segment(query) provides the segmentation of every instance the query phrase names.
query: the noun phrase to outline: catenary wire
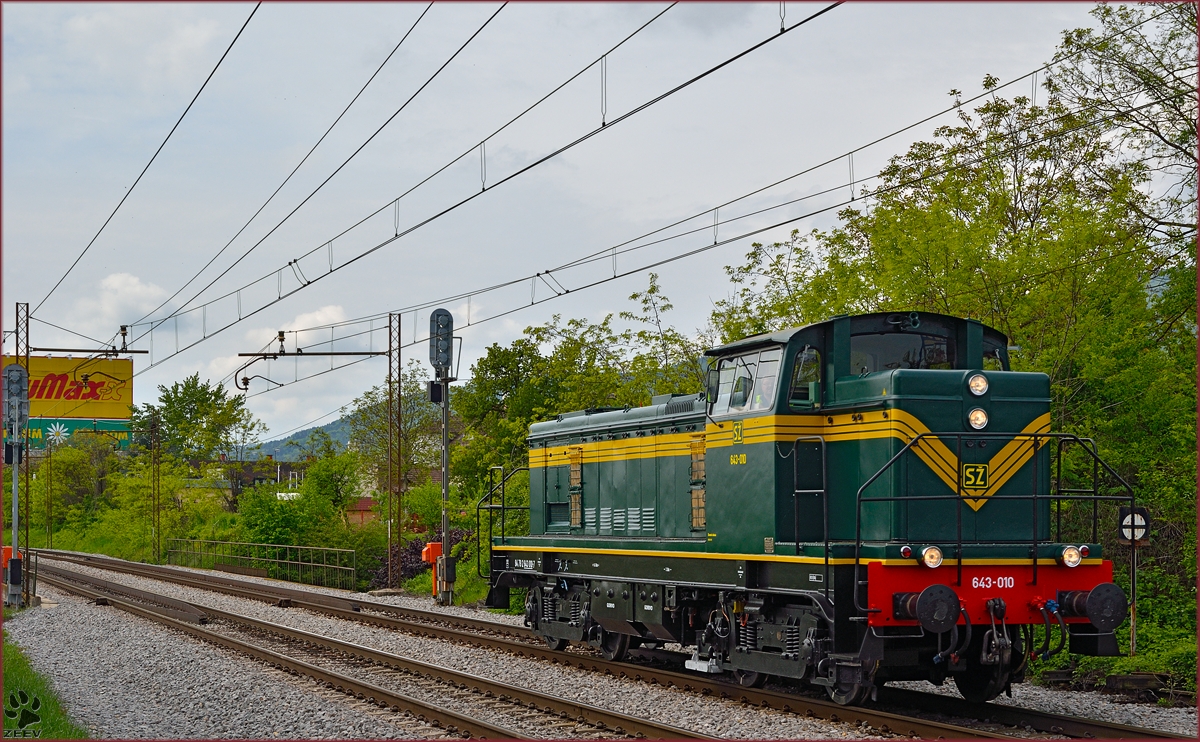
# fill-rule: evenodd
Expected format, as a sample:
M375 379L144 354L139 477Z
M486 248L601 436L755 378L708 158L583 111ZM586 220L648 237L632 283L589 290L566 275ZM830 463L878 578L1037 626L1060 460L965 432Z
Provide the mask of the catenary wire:
M705 225L660 239L630 247L628 245L689 220L684 218L667 227L653 230L633 239L602 249L558 267L495 284L479 289L393 310L390 314L405 313L426 308L435 304L458 300L526 282L539 276L550 274L569 268L609 259L612 254L621 255L691 234L708 230L710 225ZM846 182L831 187L774 205L718 221L717 225L725 225L784 206L790 205L846 188ZM293 332L307 332L364 323L382 318L387 313L378 313L358 318L291 330ZM1090 107L1086 106L1050 119L1050 123L1075 116ZM961 146L947 150L946 155L953 156L966 151ZM1057 136L1072 132L1090 125L1095 122L1090 122L1079 127L1054 134ZM877 173L857 180L861 184L880 177ZM1012 132L1018 136L1035 127L1031 126ZM707 214L714 209L706 209L695 216ZM365 332L340 337L345 340ZM734 203L745 198L740 197L725 203ZM315 343L305 347L315 347L325 343ZM1042 126L1049 122L1040 122L1035 126ZM848 200L842 205L850 205ZM761 189L751 192L758 193ZM962 165L975 164L971 162Z
M660 11L616 44L595 61L590 63L536 101L483 139L484 143L493 138L516 122L557 92L593 67L596 62L622 46L677 4L673 2ZM330 241L336 240L374 216L395 205L402 199L477 149L477 144L473 146L438 169L411 187L391 202L381 207L341 232L333 236ZM153 310L134 322L133 325L140 324L152 314L160 309L180 292L176 292L171 298L161 304ZM173 314L164 319L170 318Z
M1081 53L1082 49L1078 52L1076 52L1071 55L1067 55L1058 59L1053 62L1046 64L1036 70L1006 83L997 86L990 90L968 99L965 101L958 101L951 107L932 115L912 124L901 129L879 138L878 139L863 145L847 154L839 155L838 157L832 158L824 163L819 164L799 173L795 174L773 184L771 184L762 188L740 197L739 198L717 207L715 208L720 208L725 205L741 200L748 197L786 181L799 176L806 172L810 172L815 169L827 164L838 161L843 157L871 146L887 139L895 136L898 134L920 125L929 121L936 117L955 110L959 108L964 104L968 104L981 98L990 95L994 95L996 91L1004 88L1026 79L1033 75L1054 65L1059 64L1069 59L1076 54ZM1134 24L1127 28L1117 31L1105 38L1110 38L1114 36L1126 33L1140 25L1147 23L1164 14L1160 13L1149 17L1143 20L1136 24ZM670 228L684 222L688 220L688 218L686 218L672 224L665 226L656 231L648 234L653 234L659 231ZM387 240L382 243L371 250L368 253L374 250L376 250L389 243L394 240ZM602 252L607 255L609 253L615 248L610 247L609 248L605 248ZM237 292L231 292L231 293L217 299L213 301L216 301L225 298ZM632 239L630 242L638 240L650 235L643 235L640 237ZM696 215L697 216L707 213L712 209L706 209L706 210ZM388 206L384 206L374 213L378 213ZM567 267L573 264L573 263L560 266L560 268ZM352 227L344 231L340 234L344 234L349 231L349 229L353 229L353 225ZM340 268L354 261L350 261L338 267ZM585 256L584 258L580 258L579 261L586 260L589 256ZM1104 41L1104 39L1100 39L1095 43L1100 43ZM474 151L474 147L467 153ZM391 202L387 205L389 206L395 202ZM810 19L806 19L800 23L802 23ZM365 219L359 222L360 225ZM311 251L305 255L311 254ZM264 278L268 278L269 276L264 276ZM399 237L404 235L396 235ZM655 20L652 17L651 21ZM629 243L622 243L622 245ZM824 10L830 9L829 7ZM689 218L695 218L694 216ZM316 250L321 248L315 248ZM358 256L362 258L362 255ZM264 279L259 279L260 281ZM621 245L616 246L620 247ZM303 255L301 259L304 257ZM333 238L336 239L337 237Z
M752 192L730 202L728 203L732 203L747 197L754 195L762 190L765 190L786 181L804 174L810 171L839 160L847 156L851 156L855 153L897 135L929 121L944 114L955 110L966 104L970 103L990 95L994 95L996 91L1007 87L1016 83L1027 79L1055 65L1060 64L1070 59L1086 50L1086 48L1090 48L1095 45L1103 42L1116 36L1125 34L1134 29L1163 15L1169 11L1164 11L1147 18L1126 28L1118 30L1107 36L1101 39L1096 40L1096 42L1088 47L1082 48L1068 55L1059 58L1051 62L1045 64L1033 71L1013 80L995 87L990 90L986 91L964 101L957 101L954 105L950 107L914 123L901 129L891 133L871 142L869 142L856 149L829 160L823 163L816 165L809 169L793 175L778 182L765 186L757 191ZM402 198L416 188L426 182L435 175L441 172L451 165L458 161L463 157L477 149L477 146L473 146L457 158L446 165L427 178L411 188L399 197L396 199L381 207L341 232L334 236L331 240L336 240L372 217L380 213L394 204L401 198ZM789 31L796 27L829 10L837 6L835 5L828 7L792 26L787 29ZM577 77L596 63L595 61L594 61L574 76L550 93L543 97L543 100L551 95L569 82ZM294 261L297 262L312 254L326 245L330 241L326 241L319 246L302 255ZM238 290L235 290L219 297L208 303L211 303L225 299L236 294ZM466 202L471 200L476 196L480 195L480 193L476 193L475 195L451 207L447 211L452 210ZM273 272L272 274L268 274L254 282L242 287L243 289L268 278L275 273ZM414 229L418 228L428 222L424 222L417 225L404 233L397 235L398 236L403 236ZM514 119L505 125L488 137L489 138L505 128L517 119ZM183 308L163 319L168 319L176 314L179 314L184 312ZM680 223L688 219L685 219L672 225L667 225L660 229L667 229ZM536 103L516 118L519 118L523 115L537 105ZM387 241L375 247L374 250L376 250L391 241ZM337 267L344 267L358 258L356 258ZM370 249L367 253L357 256L359 258L374 251ZM659 98L668 96L675 91L670 91ZM442 214L438 214L427 221L432 221ZM644 25L647 25L658 17L657 15ZM597 133L602 129L597 129L587 136ZM656 101L652 101L646 104L643 104L642 108L649 105ZM722 204L715 208L721 208L729 204ZM492 186L498 185L505 181L499 181ZM627 116L637 111L638 109L637 109L625 115ZM711 209L699 213L701 214L708 213ZM742 53L744 54L753 50L753 48ZM564 148L564 150L574 145L575 143ZM555 153L548 156L547 159L554 156ZM521 171L519 171L512 176L519 175ZM597 61L605 56L603 54ZM667 10L669 10L671 6L668 6ZM605 54L611 53L611 50ZM715 67L714 70L710 70L710 72L715 71ZM490 190L490 188L486 188L485 190ZM540 99L537 103L541 103ZM685 83L685 85L690 84L690 83ZM534 165L539 164L535 162ZM641 31L640 27L638 31ZM620 47L620 44L616 45ZM727 62L724 64L728 64L728 60ZM634 239L640 239L639 237ZM607 250L612 248L606 248ZM637 31L633 32L636 34ZM621 42L623 45L624 41ZM632 37L632 33L630 37ZM626 40L628 40L628 36Z
M535 300L486 319L494 319L572 292L576 292L710 251L719 247L814 216L850 205L855 201L849 199L765 226L753 229L732 237L655 261L637 268L613 274L541 300ZM944 168L874 191L873 196L901 189L991 158L1003 156L1056 138L1161 103L1160 99L1138 107L1096 118L1069 129L1060 131L1039 139L1032 139L1001 151L983 156L971 162L960 163ZM466 326L478 325L485 319L478 322L470 322ZM509 283L517 283L530 278L526 277ZM292 332L307 331L306 327ZM152 364L139 374L158 364Z
M228 249L273 200L328 136L404 43L432 6L434 2L430 2L395 46L351 100L294 168L274 191L225 245L198 271L190 278L173 294L153 309L131 324L135 325L143 321L173 300L198 278Z
M767 226L752 230L730 238L593 281L570 290L514 307L510 309L476 321L470 321L459 327L463 329L504 317L532 306L554 300L569 293L584 290L687 258L808 217L853 204L854 198ZM1046 137L1021 143L996 153L992 153L969 162L961 163L873 191L872 195L898 190L997 157L1002 157L1027 147L1033 146L1143 108L1163 102L1159 99L1135 108L1104 116ZM1139 247L1128 251L1085 260L1037 275L1044 275L1145 250L1153 245ZM349 364L315 373L248 396L256 396L352 365L370 358L364 358ZM399 349L417 346L422 341L415 338L412 342L399 344ZM1028 280L1031 276L997 284L1006 285Z
M1002 89L1039 73L1053 66L1069 60L1073 57L1092 47L1116 36L1123 35L1144 24L1154 20L1163 15L1169 11L1165 10L1149 17L1100 39L1098 39L1092 44L1067 55L1058 58L1027 74L1006 83L1001 84L989 91L987 91L965 101L957 101L954 106L932 115L912 124L861 146L850 152L856 152L895 136L916 126L920 125L948 112L952 111L965 104L968 104L982 97L992 94L997 90ZM846 155L839 155L839 156L800 172L792 175L732 200L714 207L719 209L773 187L825 165L839 160ZM507 123L488 137L494 136L531 110L555 92L556 92L595 64L595 60L586 67L532 105L516 117ZM656 230L612 247L605 248L603 252L608 252L614 249L614 247L621 247L632 242L639 240L683 223L697 216L707 213L708 209L691 217L686 217ZM645 23L607 52L598 59L610 53L623 44L644 28L655 20L672 7L674 3L672 4ZM341 233L344 234L360 224L371 216L373 216L394 203L390 202L387 206L383 207ZM440 172L467 154L474 151L475 147L473 147L462 155L436 172ZM584 256L576 261L559 266L559 269L571 266L576 262L584 260L593 256ZM109 344L116 338L115 332L113 338L110 338ZM426 182L430 178L426 178L422 183ZM414 189L422 184L420 182ZM137 324L143 320L138 320ZM413 189L410 189L405 195Z
M214 75L261 5L261 0L255 6L232 41L186 108L134 182L126 191L116 207L82 251L46 295L32 311L36 312L44 304L63 282L96 241L148 170Z
M355 256L325 273L303 282L301 289L369 255L396 240L409 234L451 212L480 196L586 141L602 131L610 129L620 122L697 82L781 36L776 34L756 44L702 73L611 121L604 127L599 127L512 173L480 191L432 215L385 241ZM203 306L228 298L249 287L277 275L283 269L277 269L243 286L205 303ZM840 5L843 0L838 1L787 28L785 34ZM289 263L289 267L324 248L331 241L327 240ZM152 328L176 316L200 307L195 307L189 310L181 309L151 323ZM281 301L281 297L259 308L256 312ZM293 295L294 290L284 296Z
M186 307L220 279L226 275L253 251L266 240L309 201L364 149L454 60L490 23L507 5L506 0L404 103L341 164L281 220L231 264L183 304ZM163 319L168 319L179 313L177 312ZM322 249L326 243L313 250Z
M375 249L372 250L377 250L384 245L390 243L390 241L394 240L396 238L391 238L393 239L386 240L381 244L373 248ZM1051 64L1057 64L1062 61L1066 60L1068 58L1063 58L1059 60L1056 60L1056 62L1051 62ZM190 347L194 347L199 341L198 341L191 343ZM1154 18L1152 17L1147 19L1141 23L1145 23L1149 21L1147 20L1151 20ZM228 327L232 327L233 322L226 326ZM174 354L170 354L167 358L173 357ZM203 338L206 339L206 337L210 337L213 335L207 335ZM294 292L290 292L286 295L289 295L296 292L292 291ZM269 305L271 304L275 304L273 300L272 303L271 303L267 305L266 306L271 306ZM261 310L257 310L251 313L256 313ZM1127 29L1123 31L1120 32L1126 32L1129 30ZM316 280L320 280L318 278L323 276L318 276ZM264 307L260 307L260 309L265 309L265 307L264 305ZM1006 83L1006 85L1011 84L1013 83ZM1134 26L1130 26L1130 28L1134 28ZM826 11L830 9L826 8ZM217 330L217 334L220 330ZM164 360L162 361L167 360L168 359L162 359ZM341 266L344 267L344 264ZM221 328L224 329L228 329L226 328ZM163 362L161 361L160 361L161 364ZM1047 65L1045 66L1049 66L1051 65ZM1003 85L1001 85L1001 89ZM974 98L971 99L974 100ZM298 289L295 290L298 291ZM829 6L832 7L834 6ZM809 19L804 19L807 20ZM1027 77L1029 76L1024 76ZM358 256L361 257L363 256ZM337 267L340 268L342 267ZM265 276L268 277L270 276ZM244 318L246 317L241 317ZM214 335L216 334L215 332Z

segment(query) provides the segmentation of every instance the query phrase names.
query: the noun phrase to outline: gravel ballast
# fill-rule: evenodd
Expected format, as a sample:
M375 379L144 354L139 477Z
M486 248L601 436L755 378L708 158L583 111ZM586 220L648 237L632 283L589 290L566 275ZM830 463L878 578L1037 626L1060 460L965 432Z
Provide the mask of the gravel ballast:
M392 723L349 703L349 697L321 689L315 682L293 678L283 672L110 607L99 606L41 584L37 593L52 606L28 609L5 623L5 629L38 671L47 676L71 717L94 737L122 739L143 738L419 738L437 735L437 731L398 714L389 715L399 723Z
M133 576L59 562L58 565L149 591L322 634L463 671L717 736L741 738L864 738L870 730L768 710L623 679L613 678L486 650L396 632L329 617ZM1000 698L998 702L1192 735L1196 733L1195 708L1162 708L1149 704L1123 703L1100 694L1055 690L1025 684L1014 687L1014 699ZM520 624L520 618L458 607L448 609L436 606L429 599L406 596L385 596L372 599L392 604ZM265 666L195 642L198 646L265 673ZM352 725L340 729L334 721L334 730L322 736L387 736L373 732L358 733ZM902 684L920 691L956 694L949 685L939 689L927 683ZM160 727L153 731L103 736L182 736ZM233 736L274 736L240 729ZM313 737L321 734L289 732L279 736ZM317 592L346 596L344 591L314 588ZM195 736L231 736L211 731ZM249 578L246 581L275 584L279 582ZM175 660L166 656L162 661L170 667ZM123 615L140 626L149 624ZM282 682L307 683L284 677ZM14 639L25 647L25 641L14 634ZM45 640L51 637L43 635L32 638Z

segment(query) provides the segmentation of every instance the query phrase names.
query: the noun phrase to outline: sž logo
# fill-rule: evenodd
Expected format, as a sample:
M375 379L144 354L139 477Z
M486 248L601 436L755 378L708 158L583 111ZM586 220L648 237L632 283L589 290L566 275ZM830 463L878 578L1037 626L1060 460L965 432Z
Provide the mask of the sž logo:
M6 722L4 728L3 737L15 739L40 738L41 732L40 726L41 720L39 712L41 705L40 699L36 695L31 696L23 690L18 690L10 693L6 701L4 712Z

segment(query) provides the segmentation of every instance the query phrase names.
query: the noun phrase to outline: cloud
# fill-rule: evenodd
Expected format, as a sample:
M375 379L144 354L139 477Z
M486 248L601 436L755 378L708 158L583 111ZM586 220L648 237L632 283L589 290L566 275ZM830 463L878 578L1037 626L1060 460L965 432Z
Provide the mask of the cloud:
M130 6L84 7L67 17L56 34L50 36L79 61L96 73L116 79L136 80L143 89L157 88L164 84L190 86L194 84L192 79L210 55L222 25L215 18L193 18L190 13L179 13L166 10L148 13ZM126 43L113 45L113 38L122 38Z
M279 329L290 334L292 331L346 321L347 317L345 309L340 305L326 305L315 310L297 315L291 320L283 323L275 328L256 328L246 331L244 338L253 345L261 346L274 342ZM299 333L298 341L302 345L329 340L329 329ZM295 338L289 337L286 342L290 348ZM382 324L386 331L386 321Z
M144 315L155 308L167 295L167 291L153 283L145 283L137 276L124 272L111 274L98 281L95 294L76 298L69 325L97 338L105 339L117 333L121 324L129 321L131 317Z

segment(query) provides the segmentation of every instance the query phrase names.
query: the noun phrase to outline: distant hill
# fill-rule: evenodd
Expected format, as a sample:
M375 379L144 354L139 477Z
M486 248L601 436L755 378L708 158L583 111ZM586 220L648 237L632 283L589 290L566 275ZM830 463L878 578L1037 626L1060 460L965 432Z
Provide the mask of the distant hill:
M324 425L298 431L284 438L264 442L261 447L261 456L265 458L269 454L279 461L298 461L301 455L299 446L286 444L292 441L298 444L303 445L310 435L317 430L322 430L330 436L335 442L346 445L349 439L349 426L344 420L340 419Z

